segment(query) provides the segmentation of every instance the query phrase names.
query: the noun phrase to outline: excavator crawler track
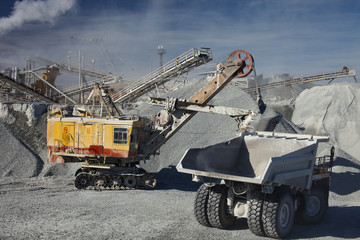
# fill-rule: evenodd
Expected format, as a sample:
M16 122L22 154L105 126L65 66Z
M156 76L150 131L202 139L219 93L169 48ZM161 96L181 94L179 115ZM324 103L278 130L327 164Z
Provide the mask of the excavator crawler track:
M83 169L76 175L75 182L75 188L83 190L122 190L145 189L154 189L156 186L156 180L153 174L144 172L140 173L127 173L105 172L94 170L88 171L88 169Z

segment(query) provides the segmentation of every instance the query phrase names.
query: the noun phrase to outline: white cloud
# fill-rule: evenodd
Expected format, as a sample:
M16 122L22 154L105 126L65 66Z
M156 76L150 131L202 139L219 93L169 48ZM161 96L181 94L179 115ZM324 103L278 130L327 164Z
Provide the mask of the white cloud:
M16 1L12 12L10 16L6 17L0 18L0 35L3 35L8 32L14 29L21 28L25 22L29 22L38 21L44 23L53 23L54 19L60 15L63 14L75 6L76 0L44 0L46 1L38 0L24 0L22 1Z
M255 4L241 5L221 4L211 7L200 8L192 1L182 1L184 6L178 7L180 1L153 1L140 11L117 8L104 4L104 8L91 10L90 6L83 12L80 6L79 11L71 14L60 16L55 27L43 26L36 24L26 24L27 28L12 32L1 38L0 42L6 42L7 46L0 44L0 58L8 63L10 55L17 56L17 65L23 65L27 56L36 55L52 60L67 61L69 55L74 64L78 64L78 53L80 49L88 62L95 58L95 67L104 71L107 69L99 47L90 42L70 39L69 36L76 36L84 39L103 38L118 73L122 73L127 77L133 78L142 76L159 65L159 58L156 52L158 45L164 45L167 52L164 57L164 63L191 48L210 47L213 51L213 64L226 59L227 54L237 49L248 50L255 58L257 73L270 76L276 73L289 73L296 76L338 71L344 64L353 69L360 66L360 50L356 41L360 35L357 27L360 23L360 18L353 12L342 12L336 1L325 2L295 1L290 4L286 1L259 1ZM129 71L129 65L136 70ZM206 4L214 3L218 1L210 1Z

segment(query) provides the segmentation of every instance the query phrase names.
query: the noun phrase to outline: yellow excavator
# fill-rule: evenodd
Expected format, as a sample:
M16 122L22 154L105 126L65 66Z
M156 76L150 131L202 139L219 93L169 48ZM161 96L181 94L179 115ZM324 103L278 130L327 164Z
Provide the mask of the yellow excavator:
M78 189L105 188L116 189L153 188L156 184L156 178L151 174L136 166L143 160L147 160L153 154L198 112L206 112L224 114L234 117L241 128L245 130L250 127L252 120L257 117L257 112L233 108L206 105L221 89L235 77L244 77L251 73L254 67L253 57L247 52L242 50L236 50L229 55L225 64L219 63L217 67L218 75L188 100L152 98L150 103L166 107L153 119L137 116L126 116L116 107L108 93L100 85L96 85L88 100L88 106L53 107L49 110L47 130L48 161L60 163L75 162L85 162L76 173L75 185ZM99 110L95 106L99 103L104 107ZM107 112L105 118L101 109Z

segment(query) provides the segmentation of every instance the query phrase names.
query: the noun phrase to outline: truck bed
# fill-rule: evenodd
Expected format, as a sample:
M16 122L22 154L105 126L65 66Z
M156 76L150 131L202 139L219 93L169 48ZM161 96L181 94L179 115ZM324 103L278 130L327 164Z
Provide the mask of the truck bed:
M328 137L322 137L309 135L289 134L283 134L267 132L258 132L255 134L243 134L228 141L203 148L188 149L177 166L179 172L214 178L266 185L278 185L282 184L305 189L310 188L318 141L328 141Z

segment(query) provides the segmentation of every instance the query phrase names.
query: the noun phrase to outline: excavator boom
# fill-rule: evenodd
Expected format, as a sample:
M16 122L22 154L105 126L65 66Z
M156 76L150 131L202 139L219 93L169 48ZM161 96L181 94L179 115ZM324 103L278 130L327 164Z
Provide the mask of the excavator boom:
M247 52L243 50L236 50L229 55L225 64L218 64L217 67L218 75L190 98L187 102L202 105L207 103L231 81L235 76L244 77L251 73L254 67L254 61L252 56ZM171 125L169 124L157 132L143 144L141 154L148 156L154 153L192 118L196 113L196 111L177 110L172 114L174 118Z

